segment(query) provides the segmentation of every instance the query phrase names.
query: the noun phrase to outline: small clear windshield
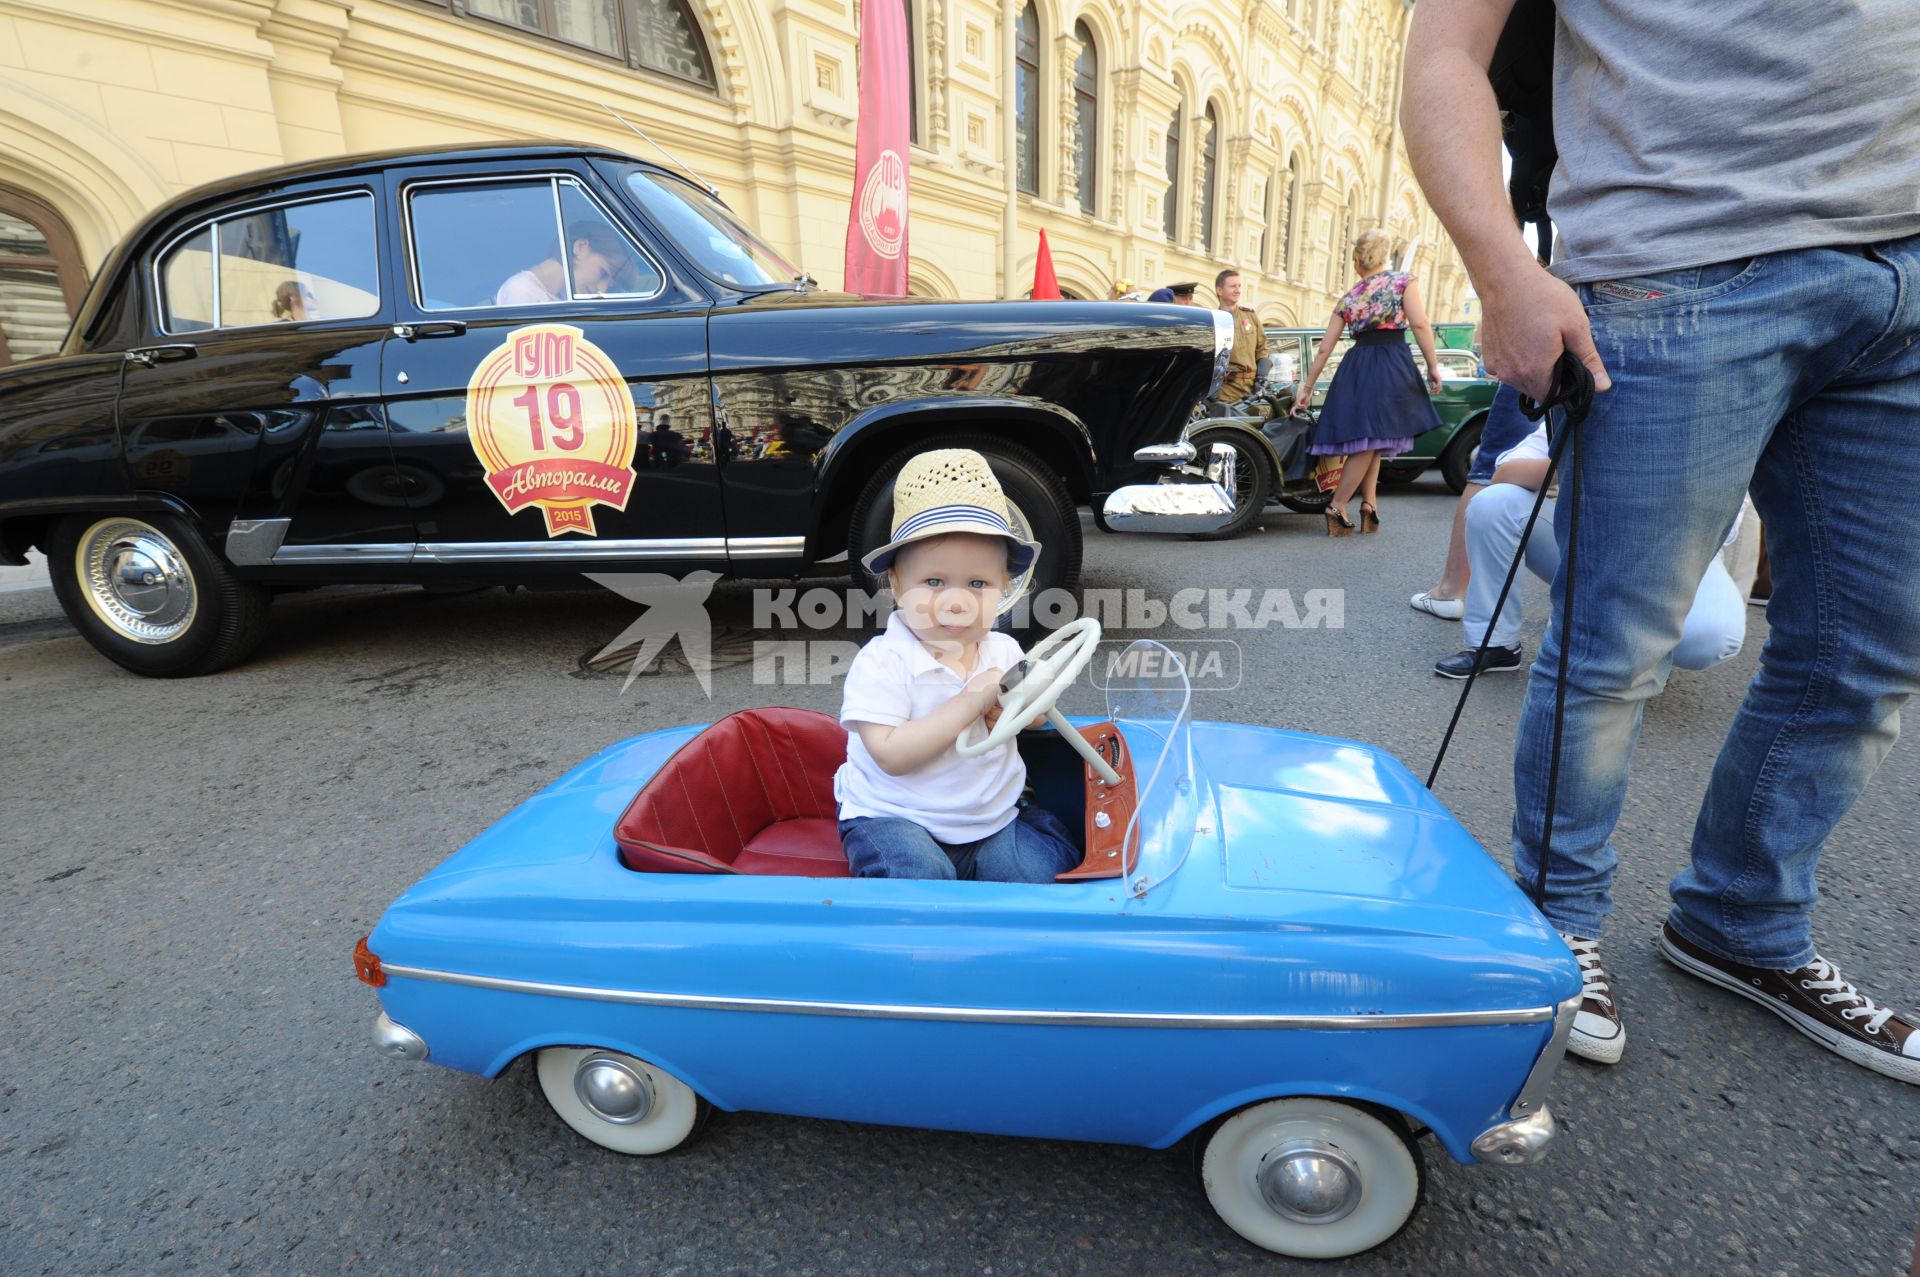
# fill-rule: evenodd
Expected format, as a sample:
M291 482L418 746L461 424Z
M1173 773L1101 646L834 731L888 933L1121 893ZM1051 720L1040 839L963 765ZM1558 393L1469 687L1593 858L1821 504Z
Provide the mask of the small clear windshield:
M732 287L749 290L770 285L791 286L801 272L749 229L720 202L685 180L649 169L635 167L626 171L625 184L633 197L695 263L714 280Z
M1141 896L1171 877L1187 856L1197 822L1199 800L1193 775L1191 751L1191 687L1181 658L1161 643L1142 639L1117 653L1103 651L1094 659L1105 667L1098 671L1106 688L1108 717L1122 729L1134 762L1139 806L1127 833L1127 846L1139 839L1139 855L1124 884L1128 898Z

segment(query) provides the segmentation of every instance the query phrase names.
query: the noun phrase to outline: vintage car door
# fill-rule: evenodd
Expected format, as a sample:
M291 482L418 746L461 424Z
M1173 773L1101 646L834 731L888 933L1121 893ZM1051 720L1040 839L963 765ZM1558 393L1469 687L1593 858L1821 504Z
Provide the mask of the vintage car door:
M140 321L146 334L129 350L117 410L128 482L134 491L166 494L192 510L216 537L224 532L227 556L241 566L405 561L412 549L412 521L397 480L379 405L379 355L388 330L391 284L381 276L378 177L262 192L218 211L200 211L163 235L143 266L151 303Z
M567 572L614 563L726 563L725 530L712 437L706 330L709 299L622 217L583 165L534 159L489 168L430 166L388 172L398 215L394 267L405 282L383 358L382 378L397 463L417 525L414 565Z

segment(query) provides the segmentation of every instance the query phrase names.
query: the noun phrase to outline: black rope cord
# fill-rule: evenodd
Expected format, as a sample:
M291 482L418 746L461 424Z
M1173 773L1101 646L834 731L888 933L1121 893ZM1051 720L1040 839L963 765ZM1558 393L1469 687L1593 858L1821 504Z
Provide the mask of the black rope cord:
M1579 427L1591 408L1594 386L1590 370L1572 354L1563 352L1554 368L1547 397L1539 402L1522 395L1519 407L1527 418L1536 421L1547 415L1550 437L1549 464L1475 656L1475 660L1426 779L1431 791L1480 671L1481 662L1490 644L1494 620L1501 614L1525 557L1527 546L1565 452L1571 451L1568 488L1569 532L1565 556L1564 587L1553 727L1539 866L1531 893L1537 907L1543 907L1561 763L1568 662L1575 591L1582 454L1576 442ZM1560 408L1560 429L1555 432L1549 412Z

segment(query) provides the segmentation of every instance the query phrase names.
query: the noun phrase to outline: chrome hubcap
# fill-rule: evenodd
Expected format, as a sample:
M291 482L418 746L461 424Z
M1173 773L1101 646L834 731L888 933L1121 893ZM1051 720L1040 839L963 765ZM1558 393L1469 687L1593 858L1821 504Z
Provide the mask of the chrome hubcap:
M95 524L80 541L76 565L83 592L96 615L119 634L136 642L158 645L173 641L188 629L197 614L197 593L193 577L182 553L169 538L152 526L134 519L111 519Z
M576 1070L574 1082L576 1097L595 1115L610 1123L624 1125L636 1123L646 1118L654 1104L653 1088L647 1078L622 1060L603 1055L596 1055L584 1060Z
M1018 505L1008 499L1007 504L1009 522L1018 537L1024 540L1034 540L1030 522ZM1031 564L1025 571L1010 582L1006 598L1011 599L1018 599L1025 593L1030 584L1034 569Z
M1361 1195L1361 1180L1357 1164L1337 1147L1316 1139L1294 1139L1280 1145L1263 1157L1256 1175L1262 1197L1268 1207L1287 1219L1310 1224L1329 1224L1344 1218L1358 1206Z

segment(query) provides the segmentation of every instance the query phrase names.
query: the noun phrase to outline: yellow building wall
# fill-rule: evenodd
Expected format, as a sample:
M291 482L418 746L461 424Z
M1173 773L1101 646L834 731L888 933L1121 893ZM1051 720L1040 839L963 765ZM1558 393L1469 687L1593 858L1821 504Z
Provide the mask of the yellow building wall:
M86 0L85 4L0 1L0 180L36 193L68 217L90 270L145 211L179 191L234 173L330 155L460 141L563 138L603 144L658 158L600 105L620 111L704 177L760 232L831 288L841 281L857 115L857 0L692 0L719 82L713 91L453 12L431 0ZM954 297L1019 296L1030 286L1038 231L1045 227L1062 287L1103 297L1122 279L1146 288L1186 277L1210 283L1224 266L1243 271L1248 300L1270 320L1318 325L1351 280L1345 257L1351 233L1384 224L1403 243L1437 320L1460 316L1468 288L1458 258L1412 178L1394 117L1408 9L1400 0L1034 0L1040 24L1039 194L1020 194L1011 254L1001 236L1006 197L1003 112L1010 107L1001 33L1017 5L983 0L912 0L920 139L911 156L911 280L915 293ZM1075 23L1090 28L1100 60L1098 134L1082 153L1071 126ZM1215 247L1199 247L1195 124L1210 101L1219 114ZM1267 188L1293 159L1301 174L1290 225L1267 225ZM1179 174L1163 171L1164 133L1176 104L1185 104L1188 140ZM1081 211L1073 174L1089 162L1096 171L1095 209ZM1163 234L1161 201L1171 192L1181 218L1175 241Z

